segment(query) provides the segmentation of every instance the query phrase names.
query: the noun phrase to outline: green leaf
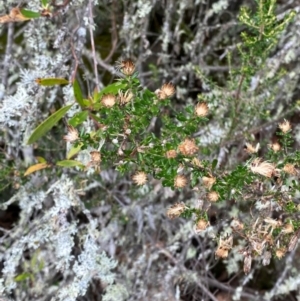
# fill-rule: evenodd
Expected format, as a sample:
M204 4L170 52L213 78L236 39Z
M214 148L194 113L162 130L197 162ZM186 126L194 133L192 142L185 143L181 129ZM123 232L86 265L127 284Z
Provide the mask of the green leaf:
M58 123L58 122L67 112L72 106L74 104L63 107L50 116L35 129L28 140L27 144L31 144L33 143L46 134L54 125Z
M42 6L42 7L46 7L49 2L49 0L41 0Z
M22 15L27 18L31 19L35 18L39 18L41 15L40 13L24 9L20 9Z
M72 148L71 148L67 155L67 159L70 159L76 155L81 149L83 145L84 144L81 144L75 147L74 145Z
M218 161L217 159L214 159L212 163L212 170L214 170L217 165Z
M34 81L38 84L42 86L47 86L62 85L69 84L69 81L63 78L38 78Z
M73 83L73 86L74 96L78 104L82 107L86 106L85 105L84 101L83 100L82 92L79 84L77 80L75 79Z
M117 94L120 89L124 89L128 86L127 85L126 83L117 82L110 85L109 85L103 89L99 92L95 94L95 98L94 100L95 102L100 100L103 95L108 94Z
M83 168L84 166L80 161L72 160L62 160L64 161L59 161L55 164L62 167L73 167L77 166Z
M30 278L31 274L29 273L23 273L21 274L17 276L16 276L14 280L17 282L20 282L26 280L28 278Z
M77 113L69 120L68 124L74 127L75 127L79 125L84 122L87 118L88 114L88 111L82 111Z

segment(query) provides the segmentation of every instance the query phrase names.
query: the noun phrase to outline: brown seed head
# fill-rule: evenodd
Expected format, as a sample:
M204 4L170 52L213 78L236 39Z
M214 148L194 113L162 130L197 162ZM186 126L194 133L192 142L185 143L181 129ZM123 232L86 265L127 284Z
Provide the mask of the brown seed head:
M241 221L237 219L233 219L231 223L231 227L236 231L239 231L244 229L244 225Z
M112 94L106 94L108 95L104 95L101 100L101 103L104 104L102 105L106 107L110 107L114 106L115 102L116 104L116 97Z
M91 162L95 164L100 164L101 160L101 155L99 151L92 151L90 152L91 158Z
M199 233L203 231L209 226L209 222L204 219L201 219L195 224L194 229L196 233Z
M289 121L285 120L283 121L285 122L280 123L279 126L280 129L284 134L290 131L291 129L291 125Z
M250 154L252 154L257 153L258 149L258 147L254 147L252 144L248 143L246 143L245 146L245 151Z
M277 249L276 249L275 253L277 258L280 259L285 255L287 250L285 249L287 248L282 247Z
M216 191L212 191L207 194L207 199L211 202L217 202L220 196Z
M181 175L177 175L174 180L174 187L178 188L182 188L186 186L187 184L187 180L185 176Z
M195 154L199 149L195 143L195 140L193 139L188 139L188 138L184 140L178 147L179 150L183 155L188 156Z
M79 136L77 129L73 128L75 127L69 126L68 127L68 131L67 135L66 135L62 138L66 141L71 142L76 142L74 141L78 140Z
M201 162L198 158L193 158L191 162L193 165L199 167L203 167L202 163Z
M134 175L133 175L132 179L135 184L139 186L144 185L147 181L147 176L145 172L141 171L138 172Z
M172 158L176 158L177 154L176 150L169 150L166 152L166 156L168 159Z
M118 93L120 102L121 105L125 105L125 104L129 103L134 96L132 92L129 90L127 90L124 94L120 89Z
M119 63L117 63L117 67L123 74L127 76L131 76L134 73L135 69L135 64L131 61L133 60L128 59L126 60L124 60Z
M291 175L297 175L297 171L294 165L295 164L288 163L283 167L283 171Z
M216 178L214 177L207 177L205 176L202 178L203 184L208 190L210 190L216 181Z
M177 203L173 205L167 210L167 216L169 219L173 219L178 217L184 212L185 208L185 207L184 203Z
M294 227L292 223L288 223L284 225L282 229L282 233L289 234L294 232Z
M200 117L204 117L207 116L208 112L208 106L207 104L203 102L204 103L198 103L195 108L195 112L196 116Z
M165 83L167 84L163 84L161 88L155 92L159 100L164 100L168 98L169 98L174 95L176 90L175 91L175 86L171 83Z
M279 143L277 142L276 142L272 144L269 144L269 147L275 152L276 152L280 151L281 147Z

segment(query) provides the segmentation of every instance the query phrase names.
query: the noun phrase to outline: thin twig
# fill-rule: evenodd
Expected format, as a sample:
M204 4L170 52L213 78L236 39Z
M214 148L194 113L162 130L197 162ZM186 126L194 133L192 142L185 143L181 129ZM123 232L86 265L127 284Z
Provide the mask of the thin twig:
M92 54L94 65L94 70L96 82L96 86L98 91L100 91L99 86L99 80L97 66L96 54L95 47L93 29L94 24L93 15L93 9L92 2L93 1L89 0L89 29L91 42Z

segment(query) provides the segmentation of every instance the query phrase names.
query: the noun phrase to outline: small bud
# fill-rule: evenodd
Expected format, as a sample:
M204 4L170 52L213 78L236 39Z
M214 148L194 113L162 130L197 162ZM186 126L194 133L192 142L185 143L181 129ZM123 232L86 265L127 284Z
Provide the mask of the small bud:
M123 74L127 76L131 76L134 73L135 69L135 64L131 61L133 60L128 59L120 62L117 62L117 67Z
M69 126L68 127L68 131L67 135L66 135L62 138L66 141L71 142L76 142L74 141L78 140L79 136L77 129L73 128L75 127Z
M137 172L132 178L133 182L137 185L139 186L144 185L147 181L147 176L145 172L141 171Z
M259 144L258 143L256 147L255 147L251 144L250 143L246 143L245 146L245 151L250 154L252 154L257 153L259 148Z
M123 94L121 90L120 89L118 93L119 97L119 100L121 105L125 105L130 102L133 97L134 97L133 93L129 90L128 90L124 93Z
M287 234L293 233L294 231L294 227L292 223L288 223L284 225L282 229L282 233Z
M205 229L209 226L209 222L204 219L200 219L194 226L194 231L197 233L199 233L205 230L207 230Z
M200 167L200 168L204 166L202 165L201 161L197 158L193 158L191 162L194 166Z
M178 188L182 188L186 186L187 184L187 180L185 176L181 175L177 175L174 180L174 187Z
M285 122L280 123L279 126L280 130L285 134L291 130L291 125L289 121L285 120L283 121Z
M263 255L263 259L262 264L265 266L270 264L271 256L271 252L267 251L265 251Z
M294 164L287 163L283 168L283 171L291 175L297 175L297 171L294 165Z
M205 177L205 176L202 178L203 184L208 190L210 190L216 181L216 178L214 177Z
M108 95L104 95L101 100L102 105L109 108L114 106L114 105L116 101L116 97L112 94L106 94Z
M178 147L179 150L183 155L188 156L195 154L199 149L195 143L195 140L193 139L185 139Z
M276 142L272 144L267 145L275 152L276 152L280 151L281 147L279 143L277 142Z
M196 116L200 117L204 117L207 116L208 112L208 106L207 104L203 102L204 103L198 103L195 108L195 112Z
M236 231L239 231L244 229L244 224L240 221L237 219L233 219L231 223L231 227Z
M286 252L286 248L282 247L277 249L276 249L275 253L277 258L280 259L285 256Z
M168 159L175 158L176 158L177 154L176 150L170 150L165 153L167 154L165 154Z
M169 98L175 94L175 86L171 83L167 83L163 85L159 90L155 91L156 95L157 95L158 99L163 100Z
M217 202L220 196L216 191L212 191L207 194L207 199L211 202Z

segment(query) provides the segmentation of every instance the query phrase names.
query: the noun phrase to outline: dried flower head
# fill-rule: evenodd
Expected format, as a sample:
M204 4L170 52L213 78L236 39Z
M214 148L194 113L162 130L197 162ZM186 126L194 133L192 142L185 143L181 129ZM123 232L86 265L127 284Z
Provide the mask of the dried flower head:
M139 186L144 185L147 181L147 176L145 172L141 171L138 172L134 175L133 175L132 179L135 184Z
M256 173L262 175L266 177L272 177L275 171L275 166L271 163L267 162L263 162L262 163L261 158L255 158L252 162L250 166L250 170L254 173Z
M291 130L291 125L289 121L285 120L283 121L285 122L280 123L279 126L280 129L284 134Z
M92 151L90 152L91 160L87 165L86 167L95 166L97 171L100 171L101 155L99 151Z
M235 231L239 231L244 229L244 225L241 221L237 219L233 219L230 225L231 225L231 226Z
M193 165L199 167L203 167L202 163L201 162L198 158L193 158L191 162Z
M232 236L228 236L230 237L222 238L220 236L219 244L217 249L215 253L215 256L220 258L224 258L228 257L229 251L230 250L232 249L233 242L233 238Z
M169 150L166 152L166 156L168 159L172 158L176 158L177 154L176 150Z
M211 176L212 177L207 177L205 176L202 178L203 184L208 190L210 190L216 181L216 178Z
M167 84L163 84L161 88L155 91L156 95L157 95L158 99L163 100L169 98L175 94L175 86L171 83L165 83Z
M187 184L187 180L185 176L181 175L177 175L174 180L174 187L178 188L182 188L186 186Z
M91 157L91 161L96 164L100 164L101 160L101 155L99 151L91 151L90 153Z
M195 154L199 149L195 143L195 140L193 139L185 139L178 147L179 150L183 155L187 156Z
M117 62L117 69L121 71L124 75L129 76L130 76L134 73L135 69L135 65L132 60L128 59L126 60L122 60L121 62Z
M282 233L287 234L293 233L294 231L294 227L292 223L288 223L284 225L282 229Z
M76 129L73 127L69 125L68 127L68 131L67 135L64 136L63 139L69 142L76 142L74 141L78 140L79 136L77 129Z
M208 105L204 102L200 103L198 103L195 107L195 112L196 116L200 117L204 117L207 116L208 112Z
M167 216L169 219L173 219L178 217L184 212L185 208L185 207L184 203L177 203L173 205L167 210Z
M259 142L256 146L255 148L252 144L248 143L246 143L245 146L245 151L250 154L253 154L258 152L259 148L260 144L259 146Z
M134 96L132 92L130 91L132 90L127 90L124 94L120 89L118 93L119 97L119 100L121 105L125 105L125 104L129 103Z
M294 165L295 164L288 163L283 167L283 171L291 175L297 175L297 171Z
M113 107L116 102L116 98L115 95L111 94L106 94L108 95L104 95L101 100L101 103L104 105L102 106L109 107Z
M267 145L275 152L276 152L280 151L281 147L279 143L277 142Z
M207 194L207 199L211 202L217 202L220 196L216 191L212 191Z
M204 219L200 219L194 226L194 231L197 233L199 233L205 230L206 230L209 225L209 222L208 221Z
M285 247L281 247L281 248L276 249L275 253L277 258L280 259L285 255L287 250L286 249Z

